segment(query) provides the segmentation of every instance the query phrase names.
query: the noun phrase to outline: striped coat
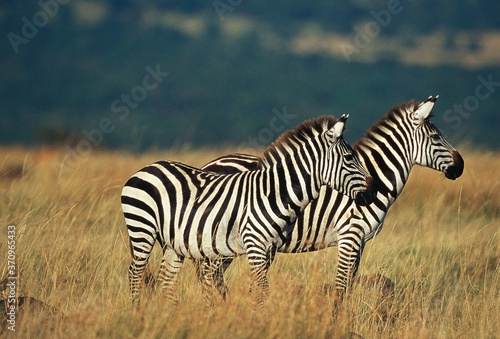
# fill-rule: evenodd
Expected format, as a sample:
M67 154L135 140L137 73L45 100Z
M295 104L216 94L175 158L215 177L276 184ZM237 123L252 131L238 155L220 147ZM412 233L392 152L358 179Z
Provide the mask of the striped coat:
M377 193L371 205L363 205L329 187L322 187L319 197L306 207L304 211L297 219L292 233L277 251L285 253L295 253L315 251L334 246L338 247L338 266L336 276L336 287L338 295L341 299L356 274L365 244L377 233L381 231L385 217L390 207L402 191L412 168L416 164L428 167L443 172L448 179L454 180L462 175L464 164L462 157L446 140L429 118L437 97L432 97L421 103L412 101L393 108L367 131L365 136L354 145L354 152L373 178ZM259 157L240 154L233 154L215 160L204 166L203 169L219 172L231 173L254 168L259 165ZM204 262L198 261L196 265L199 278L206 285L216 286L221 294L225 296L227 289L224 284L222 274L231 261L226 259L215 262Z
M141 169L128 180L122 191L122 206L131 243L132 261L129 272L132 301L138 303L143 273L152 249L156 241L160 243L164 254L160 272L162 283L162 292L167 299L176 303L174 287L177 274L185 258L216 260L241 254L247 254L251 267L253 283L258 289L257 301L262 304L268 287L267 272L277 248L283 246L291 233L293 223L310 201L318 197L321 186L329 185L362 203L369 202L371 195L365 193L367 174L353 154L350 146L342 139L346 117L337 120L331 117L324 117L305 122L295 130L284 134L266 150L258 169L231 174L219 174L194 168L178 162L161 161Z

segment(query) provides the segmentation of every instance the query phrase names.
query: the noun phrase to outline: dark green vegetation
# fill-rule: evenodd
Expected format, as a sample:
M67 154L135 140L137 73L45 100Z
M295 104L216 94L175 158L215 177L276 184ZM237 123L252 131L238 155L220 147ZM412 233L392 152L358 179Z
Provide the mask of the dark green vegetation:
M469 141L475 146L498 148L500 67L496 62L471 68L444 62L428 65L405 62L390 53L371 62L349 61L345 57L319 53L298 54L294 48L297 37L309 27L325 32L334 32L349 37L350 43L363 42L358 54L370 53L370 48L397 38L402 51L413 48L417 37L440 32L446 36L444 49L454 51L461 31L479 34L499 31L500 3L475 1L371 1L330 2L312 3L300 1L176 1L149 3L138 1L83 1L60 4L55 0L23 1L0 5L0 29L2 33L0 99L0 143L38 144L89 141L96 147L120 147L137 150L155 147L166 147L253 143L264 147L285 129L290 129L306 118L326 114L351 114L346 137L352 143L375 121L393 105L412 99L422 100L431 95L440 95L433 120L455 141ZM379 26L379 33L363 37L357 33L369 21ZM379 14L390 7L395 9L390 19L386 16L377 24L371 11ZM484 47L471 41L465 48L472 52ZM478 99L477 88L485 81L490 83L489 89L483 85ZM40 4L57 4L57 12L53 10ZM146 77L155 69L159 70L155 76Z

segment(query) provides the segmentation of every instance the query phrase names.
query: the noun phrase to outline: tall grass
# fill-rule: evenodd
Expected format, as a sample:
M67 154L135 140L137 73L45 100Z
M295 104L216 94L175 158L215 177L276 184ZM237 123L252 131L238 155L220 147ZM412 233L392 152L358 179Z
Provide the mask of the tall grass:
M223 150L180 150L139 156L114 152L95 152L70 167L63 152L8 148L0 150L0 269L7 265L7 225L16 225L17 296L32 296L57 310L49 312L47 307L23 307L16 318L16 333L25 336L50 337L78 337L183 338L200 337L279 338L283 337L312 338L333 337L456 338L493 338L500 332L500 251L499 240L500 210L500 158L498 153L462 152L466 163L464 175L456 181L447 181L441 173L416 167L403 193L389 213L383 231L367 245L360 267L360 276L381 275L394 283L393 294L382 296L379 285L358 284L353 288L341 309L332 316L333 299L323 286L333 283L336 264L336 248L308 254L278 255L270 271L270 295L263 308L253 308L249 292L249 268L245 257L238 258L226 275L231 295L226 302L218 302L209 310L205 310L192 265L187 261L180 274L178 292L181 303L176 309L167 305L155 290L149 291L141 308L133 309L130 304L127 271L130 260L128 240L119 201L122 185L138 168L160 159L174 159L198 166L227 152ZM157 271L161 253L156 249L150 262L151 271ZM8 324L3 320L0 331L6 333Z

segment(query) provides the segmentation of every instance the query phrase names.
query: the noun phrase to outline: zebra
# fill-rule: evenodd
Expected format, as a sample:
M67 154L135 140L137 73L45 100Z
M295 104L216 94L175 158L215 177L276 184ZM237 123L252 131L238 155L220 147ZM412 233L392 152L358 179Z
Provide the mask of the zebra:
M121 196L122 208L130 240L132 260L129 270L130 291L133 304L139 304L142 279L148 259L156 241L160 243L163 253L159 276L162 295L172 304L178 304L174 288L177 275L185 258L199 259L206 258L214 260L218 258L244 254L248 255L252 276L251 287L255 287L257 304L263 304L268 288L267 274L277 248L282 246L291 232L291 225L307 204L318 196L321 185L330 185L362 204L369 204L372 198L367 172L342 137L347 116L343 115L340 119L326 116L304 122L294 130L286 132L265 150L258 169L231 174L220 174L198 169L175 161L160 161L145 167L133 175L124 185Z
M438 95L420 103L413 100L391 108L387 113L366 132L365 136L352 147L354 151L375 182L376 196L373 202L369 205L362 206L349 197L343 195L329 187L322 187L318 198L310 203L296 220L291 236L276 250L283 253L298 253L315 251L334 246L338 246L338 264L335 279L335 304L340 303L355 277L366 242L381 231L387 212L402 191L414 164L425 166L443 172L446 178L454 180L461 176L465 163L459 152L452 147L439 130L429 119ZM202 285L215 287L225 300L228 292L222 275L231 262L231 257L214 261L195 261L197 276ZM261 162L258 157L242 154L233 154L213 160L201 168L214 172L235 173L247 168L255 170Z

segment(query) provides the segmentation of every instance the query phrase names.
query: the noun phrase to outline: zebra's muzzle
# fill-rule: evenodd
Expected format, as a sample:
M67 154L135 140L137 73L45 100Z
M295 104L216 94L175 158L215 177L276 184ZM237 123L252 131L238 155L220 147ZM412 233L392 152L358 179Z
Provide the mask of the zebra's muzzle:
M449 167L445 170L445 177L449 179L454 180L461 176L463 172L464 166L464 161L462 157L459 152L455 151L453 151L453 158L454 164Z
M366 178L366 190L361 192L358 192L355 198L355 200L356 204L362 206L366 206L370 204L374 201L376 195L376 191L374 181L374 179L370 176Z

